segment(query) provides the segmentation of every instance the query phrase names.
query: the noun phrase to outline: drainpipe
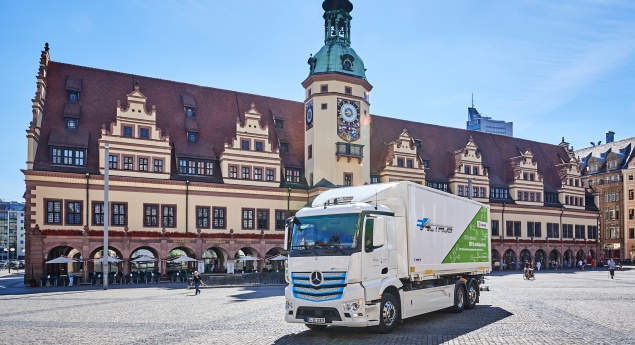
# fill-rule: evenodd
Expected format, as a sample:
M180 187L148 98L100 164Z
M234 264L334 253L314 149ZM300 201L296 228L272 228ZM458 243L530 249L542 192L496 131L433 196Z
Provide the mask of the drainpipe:
M88 229L89 217L89 208L90 210L89 201L89 183L90 173L86 173L85 175L86 181L86 187L85 185L86 192L86 196L85 215L85 225L86 229Z
M189 184L190 184L189 180L187 180L185 181L186 191L186 206L185 204L186 209L186 213L185 216L186 220L185 226L186 224L186 233L188 233L189 225L188 218L189 214L188 210L189 202Z
M562 219L563 213L565 209L564 205L561 205L560 224L560 236L561 254L561 264L563 263L564 255L563 236L563 230Z
M287 217L290 217L290 198L291 188L288 188L288 192L287 207Z

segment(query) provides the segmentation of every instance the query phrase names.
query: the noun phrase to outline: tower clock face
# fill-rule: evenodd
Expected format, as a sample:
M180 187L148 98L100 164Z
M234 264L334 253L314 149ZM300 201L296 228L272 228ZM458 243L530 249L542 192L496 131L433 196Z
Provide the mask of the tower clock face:
M339 137L348 142L352 142L358 140L360 137L360 103L361 102L342 98L338 98L337 107L338 114L337 121L337 132Z
M312 100L306 103L305 109L306 131L313 127L313 100Z

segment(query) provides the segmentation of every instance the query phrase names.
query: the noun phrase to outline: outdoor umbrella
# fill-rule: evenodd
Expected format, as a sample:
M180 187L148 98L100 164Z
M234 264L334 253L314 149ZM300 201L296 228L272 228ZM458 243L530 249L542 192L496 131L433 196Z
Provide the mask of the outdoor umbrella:
M235 260L252 261L257 261L262 259L260 259L252 256L246 255L242 257L241 257Z
M74 263L79 261L66 257L60 256L62 257L60 257L47 261L46 264L51 264L68 263Z
M175 259L169 261L173 262L194 262L199 261L193 258L191 258L187 256L181 256Z
M278 255L280 256L277 256L273 258L269 259L269 261L281 261L289 259L287 258L289 257L282 255Z
M151 258L146 256L142 256L137 258L133 260L131 261L133 262L152 262L157 261L153 258Z

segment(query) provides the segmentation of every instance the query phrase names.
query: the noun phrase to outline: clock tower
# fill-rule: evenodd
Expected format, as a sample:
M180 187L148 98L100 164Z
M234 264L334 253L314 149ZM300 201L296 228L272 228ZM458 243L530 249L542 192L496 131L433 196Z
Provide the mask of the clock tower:
M305 90L305 155L306 179L311 187L324 179L335 185L360 185L370 182L370 127L369 94L372 87L366 79L363 61L350 46L351 19L352 3L348 0L325 0L322 5L323 10L325 40L324 45L317 53L309 58L310 74L302 83Z

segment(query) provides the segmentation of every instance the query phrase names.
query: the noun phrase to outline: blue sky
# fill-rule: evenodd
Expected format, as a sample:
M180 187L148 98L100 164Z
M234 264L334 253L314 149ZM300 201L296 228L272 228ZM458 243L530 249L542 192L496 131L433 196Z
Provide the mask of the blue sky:
M604 141L606 130L616 131L615 140L634 136L635 102L635 2L603 0L546 1L437 1L401 0L397 1L353 0L352 46L364 61L369 82L373 85L370 113L464 129L473 92L475 106L485 117L514 122L514 136L557 145L563 136L577 149L590 146L589 142ZM31 119L31 107L40 52L49 41L51 58L55 61L299 101L303 100L304 92L300 84L308 74L307 58L324 44L321 0L151 1L98 2L0 1L0 69L1 129L0 199L21 200L25 187L21 170L26 166L26 130Z

